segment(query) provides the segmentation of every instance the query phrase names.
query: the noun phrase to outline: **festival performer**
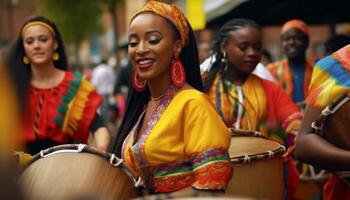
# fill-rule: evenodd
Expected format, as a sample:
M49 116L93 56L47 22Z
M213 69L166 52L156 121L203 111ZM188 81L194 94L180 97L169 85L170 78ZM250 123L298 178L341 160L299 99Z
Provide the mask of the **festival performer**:
M242 129L254 131L258 131L270 139L278 142L288 147L292 146L294 141L294 134L299 130L302 115L298 108L288 95L276 83L262 78L252 73L259 62L262 54L260 29L257 23L251 20L238 18L239 19L233 19L224 24L219 30L212 50L216 58L207 75L204 81L205 90L208 94L215 105L218 112L228 127L232 127L236 129ZM293 162L288 155L285 159L285 166L287 166L285 172L287 177L286 184L288 191L288 199L292 198L298 184L299 175Z
M198 190L223 191L232 177L232 168L228 158L228 149L230 145L230 136L227 128L218 115L213 105L205 94L201 92L202 84L199 67L198 52L193 31L181 10L177 6L155 1L149 1L145 6L138 10L131 20L129 30L128 41L129 39L128 52L133 66L132 85L129 91L125 116L116 140L115 153L121 156L128 167L142 178L145 186L151 193L173 192L181 196L187 196Z
M267 66L268 69L274 77L276 81L287 93L292 98L294 102L300 105L303 105L303 102L307 94L307 90L310 82L312 69L315 62L314 58L307 59L306 54L307 49L309 44L309 34L307 24L301 20L297 19L292 20L288 21L282 26L281 35L282 45L286 58L274 62Z
M338 97L343 94L348 94L350 91L350 44L317 62L313 70L311 82L309 88L309 94L305 101L307 105L302 123L301 130L297 137L296 146L296 157L302 161L318 167L332 171L350 171L350 152L346 150L337 147L311 131L311 125L320 115L322 110L331 103ZM324 187L323 192L324 199L330 200L343 199L350 199L350 187L344 180L336 176L332 176L327 182Z
M107 150L109 142L109 132L102 122L100 116L97 111L102 99L84 76L79 73L74 73L68 70L67 61L62 38L55 24L51 21L44 17L36 16L25 22L20 31L19 36L9 52L7 60L9 69L14 76L18 77L16 85L18 88L20 99L25 99L23 123L23 134L20 141L25 145L28 153L34 154L42 150L56 145L68 143L86 143L90 132L92 132L98 149Z

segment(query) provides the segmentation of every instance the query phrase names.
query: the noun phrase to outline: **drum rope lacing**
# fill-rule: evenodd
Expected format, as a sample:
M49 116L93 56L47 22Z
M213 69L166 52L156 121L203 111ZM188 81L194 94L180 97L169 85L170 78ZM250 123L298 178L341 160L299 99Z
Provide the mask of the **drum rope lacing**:
M138 179L135 183L134 185L137 189L140 185L141 187L143 184L141 177L138 177Z
M335 106L328 106L322 110L321 115L322 117L317 120L316 121L311 123L311 127L315 132L317 134L321 136L323 136L323 130L322 132L324 122L326 117L331 114L333 114L341 107L350 99L350 97L347 95L339 101L339 103L335 104Z
M119 158L116 156L114 155L116 154L111 154L110 163L112 166L117 167L118 167L123 163L123 159ZM131 179L132 179L134 183L134 187L138 188L139 187L143 185L143 181L142 181L141 177L138 177L136 181L136 178L134 176L128 173L127 173Z
M79 144L77 148L78 149L68 149L60 150L49 153L45 155L44 150L41 150L40 153L40 157L42 158L52 155L60 153L71 153L71 152L75 153L79 153L83 151L86 146L86 144Z
M123 159L121 159L115 156L115 154L111 154L110 163L112 166L117 167L121 164L123 163ZM116 161L116 162L113 161L117 160Z
M268 152L268 159L270 159L274 157L274 152L270 150Z
M328 106L322 111L322 115L328 116L329 114L333 114L342 106L348 101L350 97L348 96L347 96L343 99L333 108L332 109Z
M251 162L251 157L249 155L245 155L243 160L243 164L246 164Z
M239 156L238 160L232 159L232 158L230 159L232 163L236 164L240 163L241 164L246 164L250 163L254 160L264 158L271 159L275 157L275 156L281 154L279 153L283 153L286 151L286 147L282 145L280 145L280 147L278 149L274 150L269 150L265 152L256 154L257 155L245 155Z

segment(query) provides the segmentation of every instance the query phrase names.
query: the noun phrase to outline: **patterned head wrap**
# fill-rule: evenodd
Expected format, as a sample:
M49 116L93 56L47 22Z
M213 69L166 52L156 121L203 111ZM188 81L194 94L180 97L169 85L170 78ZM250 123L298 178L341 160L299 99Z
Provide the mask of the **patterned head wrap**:
M283 34L288 30L292 28L298 29L298 30L302 32L306 35L309 36L308 28L305 22L301 20L297 19L292 19L294 20L287 21L282 27L281 34Z
M187 23L187 21L184 14L177 6L172 4L172 5L152 0L148 2L148 3L138 10L136 12L132 17L130 22L139 14L145 12L152 12L167 19L173 24L174 24L180 34L182 47L186 46L188 43L188 37L189 29Z

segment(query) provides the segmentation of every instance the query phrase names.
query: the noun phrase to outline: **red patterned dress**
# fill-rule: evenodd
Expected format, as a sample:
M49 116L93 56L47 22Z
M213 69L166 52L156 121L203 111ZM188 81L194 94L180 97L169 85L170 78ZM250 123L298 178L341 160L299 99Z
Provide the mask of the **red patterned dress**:
M34 154L42 149L61 144L77 142L86 143L88 137L90 125L102 100L101 96L97 93L91 84L79 73L75 73L68 71L65 74L64 78L56 87L41 89L30 86L23 124L23 134L21 138L22 143L26 146L29 153Z

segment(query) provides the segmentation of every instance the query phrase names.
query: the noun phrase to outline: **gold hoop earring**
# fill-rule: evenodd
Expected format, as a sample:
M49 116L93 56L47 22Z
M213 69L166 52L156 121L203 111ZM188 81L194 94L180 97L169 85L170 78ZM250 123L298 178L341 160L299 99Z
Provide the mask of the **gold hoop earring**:
M56 52L54 52L52 58L54 61L60 60L59 59L59 54Z
M29 58L26 56L25 55L22 59L23 63L25 64L29 64L30 62Z

